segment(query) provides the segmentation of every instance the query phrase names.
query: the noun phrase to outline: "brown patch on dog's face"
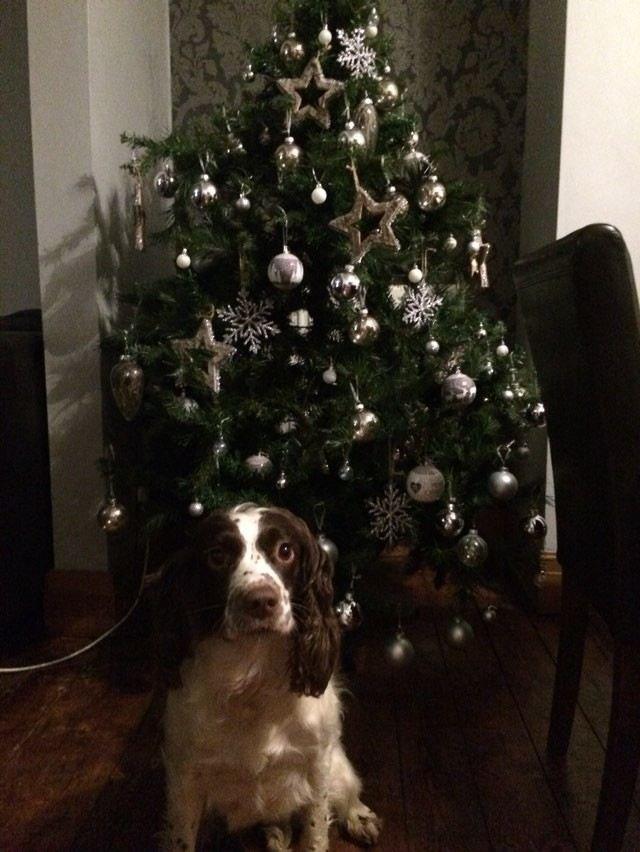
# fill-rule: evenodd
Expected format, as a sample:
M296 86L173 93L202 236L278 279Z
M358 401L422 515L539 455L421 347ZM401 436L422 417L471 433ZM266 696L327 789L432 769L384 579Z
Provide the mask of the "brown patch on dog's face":
M282 509L269 509L261 514L257 546L290 593L295 589L297 575L301 565L308 556L309 548L313 543L312 536L306 524L286 510Z

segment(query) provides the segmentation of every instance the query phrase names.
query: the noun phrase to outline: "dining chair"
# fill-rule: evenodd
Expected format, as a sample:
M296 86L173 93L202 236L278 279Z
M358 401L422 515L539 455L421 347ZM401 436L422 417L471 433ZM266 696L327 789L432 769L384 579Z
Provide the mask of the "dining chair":
M609 225L594 223L518 260L514 271L518 300L545 409L554 480L557 524L557 558L562 567L562 608L556 673L547 746L550 756L561 757L567 753L578 694L590 604L601 615L613 638L613 690L606 753L592 846L593 852L614 852L622 847L640 761L640 314L630 258L620 231Z

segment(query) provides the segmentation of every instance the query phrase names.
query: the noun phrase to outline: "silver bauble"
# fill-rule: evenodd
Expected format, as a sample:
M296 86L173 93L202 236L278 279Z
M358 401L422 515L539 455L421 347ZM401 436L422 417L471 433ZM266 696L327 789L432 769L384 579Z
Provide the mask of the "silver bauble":
M288 478L285 471L281 470L275 484L278 490L284 490L288 485Z
M503 340L496 348L495 352L498 357L503 358L507 357L510 351L509 348Z
M118 408L125 420L132 421L140 409L143 397L144 383L144 372L138 363L127 355L123 355L113 367L110 374L110 381L113 397Z
M290 32L283 41L280 47L280 57L287 62L291 62L298 61L304 58L305 52L304 45L296 36L295 32Z
M444 509L439 512L436 516L435 522L436 530L445 538L455 538L464 530L464 519L458 509L455 500L451 499L447 503Z
M216 457L220 458L226 455L228 451L228 446L224 438L225 437L219 437L216 441L213 446L213 452Z
M429 157L422 152L416 149L419 142L419 134L414 131L409 138L408 147L409 150L403 155L402 162L402 167L404 175L409 178L413 175L419 173L429 162Z
M328 47L332 40L332 34L328 27L324 26L320 31L318 35L318 41L320 45L324 47Z
M353 468L348 459L346 459L338 470L338 476L341 480L345 482L349 482L353 480L355 475Z
M174 197L178 187L178 181L172 169L165 165L165 168L156 175L154 179L154 187L159 196L166 199Z
M425 350L428 355L437 355L440 350L440 345L438 341L430 337L425 344Z
M472 378L460 372L456 372L446 377L442 385L441 392L442 398L445 403L459 408L463 408L472 404L476 397L477 391L476 385Z
M459 616L455 616L449 623L446 628L445 637L447 642L451 647L458 648L462 648L470 641L474 638L474 632L472 626L464 619Z
M430 175L421 185L418 191L417 198L418 205L423 212L428 212L436 210L442 207L446 200L446 188L438 179L436 175Z
M241 193L235 202L235 207L238 211L243 212L248 211L251 207L251 203L249 199L245 193Z
M380 329L379 323L374 317L370 316L367 309L362 309L359 314L349 327L349 337L352 343L359 346L368 346L375 342L379 335Z
M282 144L276 150L274 155L277 168L280 172L293 171L298 167L302 158L302 150L295 142L292 136L287 136Z
M513 389L510 387L505 387L502 392L502 397L504 401L509 402L513 402L515 395Z
M115 533L121 530L127 525L128 519L127 512L124 506L117 501L114 496L107 500L107 502L98 509L97 518L97 523L102 530L107 533Z
M478 533L477 529L473 528L460 539L456 546L456 553L459 559L466 567L475 568L479 567L486 561L488 554L488 547L486 542Z
M357 126L362 132L364 136L366 148L368 152L372 153L376 150L378 136L379 122L377 111L372 99L366 96L357 106L354 116L354 120Z
M273 465L269 457L264 453L260 452L250 456L245 459L245 465L250 472L262 476L266 476L270 474L273 468Z
M195 517L199 517L203 515L204 511L204 507L202 503L198 500L194 500L189 504L188 508L188 512L190 516Z
M513 498L518 490L518 481L508 468L503 466L499 470L495 471L489 476L488 483L488 489L491 496L500 501L507 501Z
M311 195L311 199L314 204L319 205L323 204L327 198L327 192L321 183L317 183L312 191Z
M515 452L518 457L522 459L527 459L530 455L531 451L528 442L523 440L516 445Z
M544 539L547 533L547 524L545 518L537 513L528 517L523 525L524 531L527 535L535 539L540 540Z
M297 256L290 252L285 248L283 251L272 258L268 265L267 274L269 281L279 290L285 292L289 292L299 285L303 279L304 275L304 268L302 262Z
M414 501L428 503L435 502L441 498L445 488L445 480L443 474L431 462L427 461L424 464L418 465L408 472L406 482L406 490L409 495Z
M487 335L487 331L483 323L481 321L476 332L476 336L478 340L486 339Z
M356 408L356 411L352 418L353 436L353 440L357 442L367 442L373 440L377 433L379 426L379 420L376 414L369 410L365 409L363 405L359 404Z
M537 402L535 403L531 403L526 409L524 413L525 419L532 425L538 427L542 427L546 425L546 412L542 402Z
M388 661L394 665L399 667L403 667L411 663L415 655L415 649L411 642L407 639L402 630L399 629L394 636L385 643L385 654Z
M301 308L291 312L288 316L288 323L300 336L305 337L309 334L313 327L314 322L313 318L307 309Z
M202 173L198 181L192 187L190 191L190 199L194 206L201 210L208 208L216 201L218 194L217 188L210 178L208 174Z
M384 110L389 110L394 108L398 103L400 96L400 90L396 81L389 76L385 75L379 81L378 93L376 102L379 107Z
M340 144L352 152L366 148L366 140L364 134L360 128L356 126L352 120L349 120L339 135L338 140Z
M340 300L348 300L352 299L359 293L361 286L360 279L354 270L354 266L349 264L344 269L337 272L332 278L329 284L329 291L332 296Z
M445 239L443 245L444 250L450 253L454 252L456 249L458 244L457 240L453 234L449 234Z
M467 244L467 252L471 257L478 255L482 248L482 243L483 243L481 231L479 229L475 229L472 233L472 237Z
M495 621L497 617L498 611L496 605L490 604L483 609L482 613L482 617L483 621L487 623L491 623Z
M418 284L423 280L424 274L417 264L415 263L409 271L407 275L409 282L413 284Z
M322 376L323 381L327 384L332 385L336 384L337 380L337 373L332 363L331 363L328 368L323 371Z
M344 630L349 631L357 629L362 623L363 617L361 608L359 604L354 598L352 592L348 591L345 595L344 599L337 604L335 609L338 620Z
M327 536L322 531L317 538L318 544L323 552L327 555L329 561L334 568L339 558L339 553L337 545Z
M192 265L192 260L190 256L186 247L181 251L176 258L175 262L177 267L182 270L188 269Z

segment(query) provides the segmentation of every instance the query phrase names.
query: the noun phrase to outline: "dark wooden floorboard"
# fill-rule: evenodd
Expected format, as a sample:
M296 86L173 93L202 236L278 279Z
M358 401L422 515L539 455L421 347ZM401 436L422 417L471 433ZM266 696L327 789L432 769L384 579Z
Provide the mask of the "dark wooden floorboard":
M605 629L596 619L589 629L583 687L567 764L555 765L547 760L544 749L553 682L558 623L553 619L529 617L515 607L501 606L497 621L487 626L475 611L469 615L477 636L463 651L450 648L444 640L449 614L442 595L427 591L418 601L418 615L405 626L418 651L414 666L396 670L384 659L384 639L391 631L371 628L356 639L347 681L345 736L348 753L364 779L364 800L385 818L380 852L462 852L588 849L599 789L609 706L611 643ZM159 757L159 705L149 693L123 694L109 683L105 658L93 655L73 665L39 674L0 678L0 851L18 852L70 850L140 852L156 849L163 811L163 775ZM84 586L71 622L59 614L82 576L62 578L58 588L52 638L29 654L42 658L73 649L109 624L110 602L107 587L98 585L95 601ZM627 834L625 852L640 849L640 813L633 811ZM354 847L334 831L333 851L354 852ZM262 848L256 834L243 838L247 852Z

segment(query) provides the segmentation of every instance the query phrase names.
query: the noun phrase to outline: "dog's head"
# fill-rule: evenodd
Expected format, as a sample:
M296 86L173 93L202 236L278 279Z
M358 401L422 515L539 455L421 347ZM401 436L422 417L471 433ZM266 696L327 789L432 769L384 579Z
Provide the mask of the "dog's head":
M339 632L332 604L333 593L331 564L304 522L288 511L280 508L260 508L246 503L228 512L216 512L199 522L194 535L193 544L165 578L160 595L160 653L171 685L178 685L181 660L192 652L197 642L214 635L231 642L244 634L266 632L280 634L290 639L290 687L297 693L317 696L324 692L337 660Z

